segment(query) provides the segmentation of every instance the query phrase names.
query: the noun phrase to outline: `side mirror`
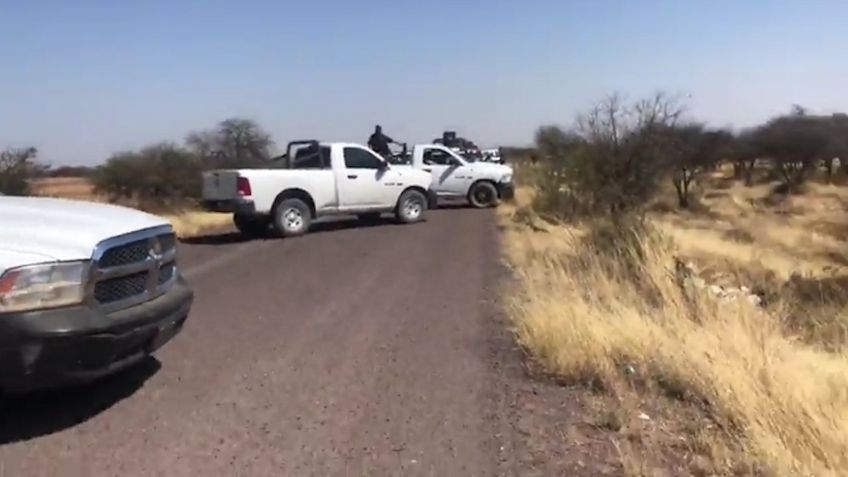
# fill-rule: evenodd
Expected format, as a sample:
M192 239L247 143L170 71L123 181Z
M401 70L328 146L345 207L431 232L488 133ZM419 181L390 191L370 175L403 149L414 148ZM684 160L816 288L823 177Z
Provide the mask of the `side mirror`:
M378 169L379 170L385 170L390 168L390 165L388 161L386 160L382 161L381 161L379 166Z

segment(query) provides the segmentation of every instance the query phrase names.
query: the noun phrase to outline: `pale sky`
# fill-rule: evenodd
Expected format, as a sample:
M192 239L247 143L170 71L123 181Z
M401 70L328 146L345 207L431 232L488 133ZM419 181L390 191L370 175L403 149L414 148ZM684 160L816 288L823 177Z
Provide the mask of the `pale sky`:
M114 152L162 141L181 141L190 130L209 128L230 115L257 120L283 146L287 140L308 138L364 142L377 122L394 138L411 143L430 140L450 128L484 146L529 144L538 125L554 122L570 126L573 116L607 94L618 90L635 98L660 89L689 96L690 114L717 126L743 127L788 110L795 102L820 113L848 109L848 2L775 0L597 1L295 1L147 0L143 2L0 0L0 147L35 145L42 161L55 164L97 164Z

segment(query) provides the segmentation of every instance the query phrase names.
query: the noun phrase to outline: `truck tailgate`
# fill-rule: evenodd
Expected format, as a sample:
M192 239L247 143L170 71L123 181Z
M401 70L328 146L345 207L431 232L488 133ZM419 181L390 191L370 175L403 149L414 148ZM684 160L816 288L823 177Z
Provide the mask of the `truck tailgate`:
M237 179L239 175L237 171L223 170L216 170L202 173L203 179L202 198L205 200L230 200L238 197L237 186Z

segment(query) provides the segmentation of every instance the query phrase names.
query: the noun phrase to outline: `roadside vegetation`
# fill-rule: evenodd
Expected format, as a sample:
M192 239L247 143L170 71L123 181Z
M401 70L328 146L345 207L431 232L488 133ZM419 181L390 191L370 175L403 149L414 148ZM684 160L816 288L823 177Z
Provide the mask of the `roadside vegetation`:
M164 142L147 146L135 151L123 151L114 154L95 167L63 166L52 168L38 160L38 151L35 147L9 148L0 153L0 193L10 195L38 195L117 204L137 208L164 216L172 222L178 234L186 236L231 223L231 215L198 211L198 202L201 192L201 172L210 169L249 166L269 159L274 143L269 134L253 121L241 118L231 118L221 122L213 129L188 133L182 145Z
M603 101L567 129L549 125L538 130L535 150L515 161L519 191L515 204L500 209L506 259L516 278L508 307L519 343L529 354L533 370L584 392L583 406L598 431L609 434L609 445L623 473L650 476L657 467L675 475L848 475L848 254L848 192L845 163L848 132L844 115L815 116L798 107L762 125L736 134L694 123L673 97L660 95L631 103L616 95Z

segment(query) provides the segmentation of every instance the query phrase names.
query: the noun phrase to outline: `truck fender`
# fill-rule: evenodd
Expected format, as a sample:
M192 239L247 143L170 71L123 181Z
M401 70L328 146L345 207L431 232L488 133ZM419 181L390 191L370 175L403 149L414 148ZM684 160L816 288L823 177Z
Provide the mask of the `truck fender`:
M272 208L272 212L279 203L286 199L295 198L302 200L309 206L312 218L316 218L316 208L315 203L311 195L305 190L298 188L289 188L279 193L275 199Z

